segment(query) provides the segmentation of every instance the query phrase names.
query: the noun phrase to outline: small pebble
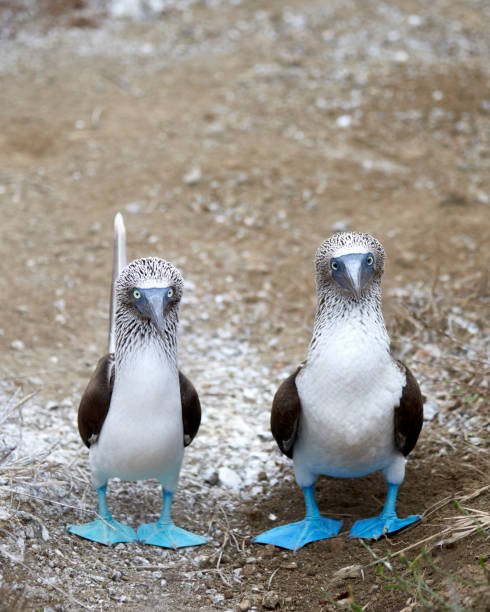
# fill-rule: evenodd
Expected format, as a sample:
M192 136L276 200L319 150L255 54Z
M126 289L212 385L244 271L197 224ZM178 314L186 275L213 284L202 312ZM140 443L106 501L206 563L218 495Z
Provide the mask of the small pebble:
M343 220L339 220L332 225L331 227L332 231L346 231L349 225L349 221L346 219L341 219Z
M219 476L218 472L214 469L210 468L204 472L203 477L203 481L212 486L215 486L219 481Z
M339 116L336 121L337 126L342 128L346 128L350 126L352 122L352 117L349 115L346 114Z
M112 573L111 578L114 581L120 581L121 579L122 574L121 573L119 570L116 570Z
M270 591L265 594L265 595L263 599L262 604L265 609L269 609L273 610L280 605L280 600L278 594L274 591Z
M347 579L357 578L362 577L362 565L352 565L351 566L347 566L338 570L334 573L332 577L332 581L341 581Z
M193 186L199 184L202 178L202 174L200 168L196 167L192 169L184 176L183 181L186 185Z
M283 569L286 569L293 570L298 568L298 566L296 562L289 562L287 563L281 563L280 567Z
M264 547L263 552L263 557L265 558L269 558L274 556L275 550L275 546L272 544L268 544Z
M208 569L213 567L216 565L215 564L212 557L206 555L202 555L198 560L198 564L200 568L204 569Z
M254 575L257 571L257 566L254 564L246 564L243 569L243 574L246 576L250 576Z
M141 203L137 202L132 202L125 205L125 210L130 213L135 214L139 213L141 209Z
M431 400L427 400L424 404L423 409L424 415L424 419L425 421L429 421L433 420L435 416L439 413L439 408L437 404Z

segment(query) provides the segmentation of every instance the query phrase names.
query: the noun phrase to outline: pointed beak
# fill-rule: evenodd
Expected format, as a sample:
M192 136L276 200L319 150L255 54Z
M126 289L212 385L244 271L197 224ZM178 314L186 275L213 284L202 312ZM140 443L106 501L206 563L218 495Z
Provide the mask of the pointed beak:
M164 314L170 300L168 293L169 287L165 288L155 288L142 290L146 298L146 315L154 324L160 333L163 333L165 326Z
M362 253L351 253L338 257L336 260L338 267L332 273L333 279L345 290L355 295L358 301L361 297L362 289L367 285L373 274L373 269L372 262L367 263L367 259L373 255Z
M363 284L362 274L363 270L363 256L358 257L352 257L345 260L345 268L344 279L347 286L346 288L351 291L355 295L358 300L361 296L361 291L364 285Z

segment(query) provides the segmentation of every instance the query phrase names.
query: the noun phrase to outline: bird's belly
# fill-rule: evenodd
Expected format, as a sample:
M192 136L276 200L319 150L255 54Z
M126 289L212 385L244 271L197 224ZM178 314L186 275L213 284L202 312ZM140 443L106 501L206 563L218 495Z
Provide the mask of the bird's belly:
M97 442L90 448L90 460L94 484L99 486L109 478L116 477L126 480L135 480L155 478L172 486L176 483L184 452L182 412L179 381L177 372L164 367L151 356L143 355L125 371L121 371L116 379L108 413Z
M97 443L91 449L91 461L93 472L104 474L105 478L116 477L126 480L138 480L152 478L161 479L179 471L183 455L183 431L182 424L168 422L164 423L143 420L137 423L120 421L116 423L107 420Z
M295 460L301 458L311 472L315 474L321 474L339 477L355 477L362 476L385 467L389 463L394 451L393 411L390 417L387 413L384 420L378 419L372 413L370 422L366 423L363 417L355 419L347 418L344 412L340 419L330 418L327 423L322 419L308 418L302 417L300 421L298 439L295 446L294 455Z
M302 406L297 439L294 450L294 460L302 465L313 474L321 474L339 477L358 477L386 467L392 462L395 450L394 421L394 410L399 402L403 380L396 367L390 365L384 370L379 370L375 379L368 370L359 376L338 376L334 371L323 377L314 372L300 380L298 386Z

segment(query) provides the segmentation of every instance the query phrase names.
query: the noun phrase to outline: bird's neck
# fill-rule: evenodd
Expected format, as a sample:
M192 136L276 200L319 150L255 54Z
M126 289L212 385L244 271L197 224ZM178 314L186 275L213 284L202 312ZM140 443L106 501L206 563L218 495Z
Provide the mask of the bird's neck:
M389 348L389 339L383 317L381 303L381 286L373 284L367 292L359 299L349 295L342 295L336 290L318 289L318 301L312 339L309 349L309 355L317 350L324 343L319 340L325 340L329 337L340 333L344 334L351 328L352 333L361 334L372 337Z
M161 356L162 361L167 363L171 369L178 370L178 314L175 312L168 315L165 320L166 324L162 334L157 330L153 323L147 320L138 319L121 309L117 309L116 316L115 334L116 338L115 347L115 362L116 372L125 360L130 356L134 357L136 353L151 346L157 354Z

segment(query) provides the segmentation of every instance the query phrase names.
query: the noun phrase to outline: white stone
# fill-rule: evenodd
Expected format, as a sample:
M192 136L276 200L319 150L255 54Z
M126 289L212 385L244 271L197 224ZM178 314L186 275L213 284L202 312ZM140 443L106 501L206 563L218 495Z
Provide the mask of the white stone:
M415 14L411 14L410 16L409 14L408 21L409 25L413 27L417 27L421 25L422 23L422 19L419 15Z
M242 481L239 475L233 470L225 466L220 468L218 473L220 482L226 487L235 490L239 490L242 484Z
M399 50L394 54L394 58L395 62L400 63L405 63L409 60L409 56L407 52L403 50Z
M186 185L193 186L199 184L202 178L202 174L200 168L198 167L194 167L196 168L192 168L186 175L185 174L183 180Z
M438 414L439 410L439 408L436 403L431 400L427 400L424 405L424 420L429 421L433 420L436 415Z
M141 203L139 202L132 202L125 205L125 210L130 213L136 214L140 212L141 208Z
M336 121L336 125L339 127L344 128L350 127L351 123L352 123L352 119L351 115L345 114L339 116Z
M345 219L341 219L333 224L330 228L334 231L346 231L349 225L349 220Z

